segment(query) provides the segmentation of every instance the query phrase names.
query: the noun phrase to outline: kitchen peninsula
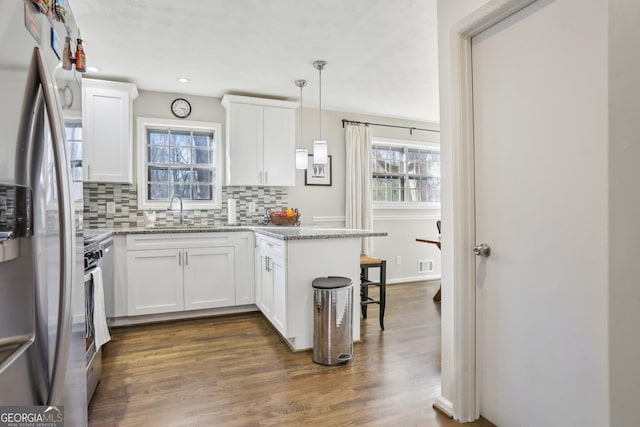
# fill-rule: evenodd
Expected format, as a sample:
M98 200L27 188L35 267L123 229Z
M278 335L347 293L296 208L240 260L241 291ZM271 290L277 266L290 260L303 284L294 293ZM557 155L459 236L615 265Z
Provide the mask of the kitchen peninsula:
M354 306L359 306L359 256L362 237L386 236L388 233L354 229L294 227L208 226L179 226L175 227L139 228L114 230L116 261L116 274L111 325L122 325L172 319L260 310L294 351L312 348L313 338L313 291L311 283L316 277L341 276L350 278L354 284ZM353 340L360 340L359 310L354 309Z

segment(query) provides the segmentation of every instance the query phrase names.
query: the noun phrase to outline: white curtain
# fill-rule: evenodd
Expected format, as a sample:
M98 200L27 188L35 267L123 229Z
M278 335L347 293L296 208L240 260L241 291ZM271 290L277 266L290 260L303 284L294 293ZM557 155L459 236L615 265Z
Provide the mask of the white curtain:
M371 198L371 131L368 126L360 125L346 125L346 145L346 228L373 229ZM362 244L361 253L365 255L372 255L373 249L373 238L362 238Z

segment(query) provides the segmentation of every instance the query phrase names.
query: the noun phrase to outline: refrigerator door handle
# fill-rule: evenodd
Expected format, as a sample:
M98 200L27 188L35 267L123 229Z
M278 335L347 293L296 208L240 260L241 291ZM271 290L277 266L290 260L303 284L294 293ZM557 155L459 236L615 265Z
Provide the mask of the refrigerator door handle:
M35 47L33 58L37 66L39 81L44 96L44 100L50 128L56 173L60 235L60 293L55 354L47 400L47 405L60 405L62 401L63 390L67 367L67 361L71 336L72 315L71 310L71 295L73 279L73 258L75 237L74 218L74 209L70 186L71 178L69 165L66 159L66 154L61 106L57 99L53 78L39 48Z

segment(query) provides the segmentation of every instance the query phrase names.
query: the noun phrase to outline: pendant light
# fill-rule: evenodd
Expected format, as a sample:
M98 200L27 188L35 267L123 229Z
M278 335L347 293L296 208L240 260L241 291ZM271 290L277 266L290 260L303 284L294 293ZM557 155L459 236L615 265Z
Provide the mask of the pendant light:
M302 97L302 90L307 84L307 80L296 80L295 83L300 89L300 148L296 148L296 169L302 170L306 170L308 167L308 150L302 147L303 112L302 110L303 106Z
M320 130L319 135L319 139L314 140L313 164L324 164L328 163L328 150L327 141L322 139L322 70L326 67L327 63L326 61L318 60L313 63L313 67L319 72L319 126Z

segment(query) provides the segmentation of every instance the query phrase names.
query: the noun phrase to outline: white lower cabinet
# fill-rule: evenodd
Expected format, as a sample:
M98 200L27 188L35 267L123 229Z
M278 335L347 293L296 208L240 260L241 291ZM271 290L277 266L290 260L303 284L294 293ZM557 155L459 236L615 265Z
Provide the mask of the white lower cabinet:
M287 336L287 313L286 290L286 276L285 263L283 258L273 257L271 265L271 269L273 280L273 309L272 318L276 327L283 335Z
M260 261L256 267L258 268L256 276L257 284L256 304L263 313L283 336L287 336L286 293L286 276L284 242L262 237L258 237L256 259Z
M184 309L183 278L183 268L180 262L182 250L176 249L156 249L152 250L127 251L127 278L129 295L129 315L137 315L167 312L180 311Z
M213 314L226 314L253 311L258 308L293 350L305 350L313 347L313 280L318 277L339 276L350 278L354 284L353 339L360 340L359 305L359 266L360 238L299 239L283 240L262 234L242 231L226 232L152 233L120 235L114 236L116 262L113 307L108 309L111 315L110 324L117 326L161 320L167 320Z
M222 247L220 248L197 248L184 250L184 303L187 310L222 307L235 305L234 247Z
M281 335L290 347L296 351L312 348L314 323L314 291L312 287L313 280L319 277L336 276L347 277L354 283L353 332L354 340L360 340L359 307L359 293L358 295L360 238L320 239L298 239L282 240L256 232L256 261L255 265L256 277L256 304L266 318Z
M257 267L256 303L260 310L261 310L269 319L273 310L273 278L268 266L269 259L268 254L262 253L258 247L258 253L256 257L259 261Z
M242 253L236 258L237 247L243 249L248 246L252 233L210 233L206 234L186 233L175 234L144 234L127 236L127 266L128 316L167 313L180 311L218 308L253 303L253 288L251 281L253 274L252 264L243 265L246 258Z

